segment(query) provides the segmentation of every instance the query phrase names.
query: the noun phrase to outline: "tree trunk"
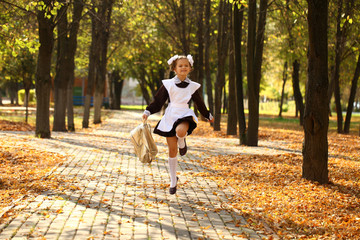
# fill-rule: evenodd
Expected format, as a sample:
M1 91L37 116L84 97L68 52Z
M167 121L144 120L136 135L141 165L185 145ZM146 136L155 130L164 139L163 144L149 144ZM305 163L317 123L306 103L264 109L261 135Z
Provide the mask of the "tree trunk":
M148 106L151 102L151 98L146 86L146 80L143 79L144 77L145 79L145 74L146 73L144 73L142 79L139 79L138 81L142 92L142 95L145 101ZM143 70L144 72L145 72L145 70Z
M215 131L220 131L221 129L220 125L221 119L222 95L222 91L224 87L225 83L225 67L226 57L228 50L228 42L229 44L228 34L229 26L228 28L229 18L229 3L223 0L220 2L219 13L219 17L218 15L219 20L217 44L218 50L218 66L216 79L215 86L215 105L214 128Z
M350 129L351 117L354 105L354 101L355 99L358 81L360 73L360 54L359 54L357 63L353 79L352 80L351 89L348 103L346 117L344 127L344 133L349 133Z
M93 123L96 124L102 123L101 122L101 109L103 102L103 100L104 96L102 92L98 91L95 88L94 101L94 119Z
M35 83L37 100L36 113L36 125L35 136L42 138L51 138L49 115L50 100L51 78L50 74L52 53L54 42L54 36L53 34L54 26L52 22L52 19L48 19L45 15L45 11L39 11L37 15L38 22L39 26L39 38L40 44L38 56L38 61L36 73L36 79ZM50 1L44 1L46 5L50 6Z
M204 73L204 35L203 31L204 25L203 18L204 20L204 6L205 2L204 0L200 0L198 4L197 15L197 29L198 27L197 36L197 44L198 42L197 55L198 59L197 64L197 82L202 85L199 89L199 90L202 96L203 91ZM197 114L198 113L196 104L194 107L196 109L195 114ZM201 114L200 118L204 121L205 119Z
M306 89L304 125L305 139L303 149L303 160L302 177L306 179L316 181L322 184L328 183L328 145L327 136L329 120L328 111L328 98L327 94L328 86L328 40L327 36L328 20L328 1L322 0L313 0L308 2L308 18L309 40L308 63L308 80Z
M236 86L235 73L235 66L234 45L233 32L231 29L230 41L229 66L229 84L228 89L229 93L228 102L228 112L227 131L227 135L237 135L237 111L236 102L237 104L236 97L236 89L235 84ZM232 26L231 24L231 28L232 30Z
M234 9L234 14L233 18L234 26L234 40L235 62L236 68L235 66L236 76L237 108L239 128L239 140L241 145L246 144L246 122L244 109L244 105L243 98L244 100L243 87L242 61L242 51L241 46L242 36L242 32L243 12L245 8L243 4L239 10L237 3L235 4Z
M283 77L283 82L281 95L280 104L279 109L280 107L279 113L279 117L282 117L282 113L284 97L285 87L287 79L287 62L286 60L284 64Z
M74 78L74 74L69 74L71 75L68 83L67 94L67 119L68 131L73 132L75 131L74 115L73 100L73 92Z
M247 144L250 146L257 146L258 144L259 111L259 95L261 75L262 57L263 51L264 39L266 20L267 4L267 0L260 0L260 7L258 27L256 32L256 0L249 0L248 31L248 42L247 40L248 48L248 73L248 82L249 104L249 117L247 139Z
M26 111L25 116L25 122L28 123L28 118L29 114L28 110L29 102L30 88L26 88L25 86L25 102L24 100L25 104Z
M299 117L299 111L300 113L300 124L302 127L303 123L303 119L304 107L302 95L300 90L299 79L299 72L300 64L298 63L294 44L295 40L295 37L294 37L292 32L295 25L294 20L295 22L295 19L292 15L293 10L290 9L290 4L291 0L286 0L286 5L284 13L284 18L288 32L289 38L288 36L288 41L291 57L293 71L292 72L292 83L296 107L295 116L296 118Z
M69 77L69 72L68 45L67 35L68 31L68 20L67 13L68 5L64 4L64 0L62 0L63 5L60 9L58 13L60 17L58 21L57 27L58 31L58 39L56 72L54 83L54 102L53 131L67 131L66 124L66 117L67 96L67 92Z
M340 76L340 71L341 57L343 49L342 38L341 22L342 16L341 18L343 6L343 0L338 0L338 5L337 26L336 38L335 55L335 60L334 71L332 76L334 84L334 91L335 101L337 116L337 131L338 133L342 133L342 124L343 120L342 111L341 101L340 86L339 80Z
M122 91L124 83L124 80L119 79L116 83L115 81L115 109L119 109L119 110L121 109L121 105Z
M334 93L335 101L337 116L337 129L339 134L343 132L342 126L343 118L342 114L341 97L341 92L339 80L340 76L340 66L342 61L342 57L344 49L347 33L347 28L349 24L349 21L342 22L345 17L351 17L352 10L354 7L354 0L350 0L346 1L345 14L343 8L343 0L338 0L338 4L337 27L336 35L335 52L335 56L334 65L331 69L332 74L328 91L328 98L329 110L330 108L330 104L332 93ZM330 113L331 116L331 110Z
M300 125L303 126L303 122L304 108L303 98L300 90L299 81L299 71L300 65L298 61L296 59L293 63L292 83L293 86L294 96L296 104L296 111L299 111L300 113Z
M74 4L73 13L73 18L72 23L70 29L69 40L68 38L69 44L68 58L69 60L69 77L67 91L67 113L68 131L75 131L74 115L73 102L73 90L75 75L75 57L77 46L77 40L78 32L82 15L84 4L82 0L75 0L73 4Z
M109 109L115 109L115 83L113 81L113 75L116 70L111 71L113 72L108 73L107 82L107 89L109 101Z
M29 115L28 109L30 98L30 90L33 84L32 84L34 72L34 69L36 69L36 67L32 54L26 51L24 55L24 59L22 60L21 61L23 76L22 75L23 81L23 85L25 92L24 107L25 105L26 111L25 118L25 122L28 123L28 119ZM0 94L1 96L1 91Z
M247 144L253 146L257 146L258 136L258 128L259 106L259 98L256 92L256 83L254 78L255 52L256 30L256 0L249 0L248 9L248 28L247 51L247 70L248 92L249 96L248 103L249 114L248 125Z
M93 0L93 7L91 11L94 13L90 14L91 18L92 32L92 39L90 49L89 59L88 78L86 93L84 104L84 112L82 126L84 128L88 128L89 126L90 108L91 104L91 100L93 93L94 84L99 71L99 67L100 45L101 43L99 26L98 22L98 18L95 14L97 5Z
M222 104L223 102L223 108L222 112L223 114L227 114L228 112L228 105L227 94L225 86L226 84L224 80L223 93L223 99ZM224 73L225 75L225 70Z
M119 70L114 70L110 75L109 77L110 81L109 80L110 92L110 108L113 109L120 110L121 108L121 96L123 84L124 80L121 80L120 74Z
M180 6L178 10L179 10L180 18L180 22L179 24L181 29L180 32L180 37L183 49L183 51L185 55L189 54L190 50L189 35L190 33L186 30L188 29L187 22L187 18L186 13L187 13L186 9L187 9L185 2L187 1L183 0L180 0Z
M207 0L205 12L205 24L206 30L204 39L205 41L205 48L204 55L205 63L206 87L206 91L208 98L208 102L209 110L213 115L214 113L214 105L213 94L212 90L213 90L211 78L210 57L210 29L210 19L211 11L210 13L211 7L211 0Z
M11 105L12 104L18 105L18 94L17 96L18 91L18 87L17 80L11 79L11 81L9 83L8 87L8 91L10 98Z
M100 21L96 21L99 25L100 37L101 41L100 52L100 59L98 63L100 64L98 68L99 69L98 76L95 80L95 84L96 88L95 87L94 108L94 124L101 123L101 108L103 104L105 85L107 73L107 56L108 42L110 34L110 28L113 0L106 0L101 2L100 11Z

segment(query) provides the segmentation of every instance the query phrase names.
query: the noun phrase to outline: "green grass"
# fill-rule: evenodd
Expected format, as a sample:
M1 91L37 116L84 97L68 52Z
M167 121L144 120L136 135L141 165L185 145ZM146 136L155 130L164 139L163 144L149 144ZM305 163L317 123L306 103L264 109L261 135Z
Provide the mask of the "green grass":
M137 110L144 111L146 107L146 105L142 106L143 105L121 105L121 110Z
M17 111L11 110L13 111L4 110L0 109L0 120L5 120L15 122L25 122L25 111ZM82 127L83 115L83 107L81 106L74 106L74 120L75 128L77 129L81 129ZM29 111L28 122L29 125L35 126L36 124L36 115L35 111L31 112L32 111ZM111 111L106 110L102 110L102 120L104 120L107 118ZM93 118L93 108L91 108L90 113L89 123L91 125ZM50 114L50 123L52 129L53 118L53 114Z
M282 113L282 117L278 117L279 110L277 102L260 103L259 109L260 111L260 126L264 126L272 128L292 129L303 130L299 123L299 119L295 117L295 105L294 101L287 101L288 111ZM19 122L25 122L25 116L24 112L4 111L0 109L0 119L5 120ZM360 123L360 113L357 112L352 113L350 133L354 135L359 135ZM75 119L75 125L78 129L82 124L82 120L83 107L79 106L74 107ZM335 112L329 119L329 132L337 132L337 117ZM138 105L121 105L121 110L126 110L143 111L146 106ZM35 126L36 117L34 112L29 117L28 123ZM226 122L226 114L224 114L222 120ZM104 111L103 117L106 118L106 113L109 111ZM50 116L50 122L52 123L54 117ZM93 111L91 109L90 114L91 114L90 119L92 118ZM248 114L248 110L246 108L245 113ZM343 121L345 121L345 114L343 117Z

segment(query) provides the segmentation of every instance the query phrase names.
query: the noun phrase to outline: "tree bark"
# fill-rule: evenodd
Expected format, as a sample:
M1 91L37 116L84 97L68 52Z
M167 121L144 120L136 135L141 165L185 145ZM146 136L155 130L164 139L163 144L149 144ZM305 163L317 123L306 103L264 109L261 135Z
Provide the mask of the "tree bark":
M340 75L340 71L341 57L343 49L343 39L341 27L341 18L343 6L343 0L338 0L338 5L337 26L336 38L335 55L335 62L333 74L332 76L334 84L334 91L335 101L337 116L337 131L339 133L343 133L342 126L343 119L342 114L341 98L340 89L340 85L339 81Z
M71 74L68 84L67 93L67 122L68 128L67 126L68 131L73 132L75 132L74 113L73 102L73 94L74 76L75 75Z
M229 47L229 81L228 90L229 94L228 99L228 112L227 131L227 135L237 135L237 111L236 102L237 104L236 97L236 89L235 84L236 86L235 71L235 61L234 44L233 29L232 12L232 8L230 8L230 17L229 42L230 40Z
M234 9L234 19L233 17L234 24L234 42L235 60L236 82L237 108L239 128L239 140L241 145L246 144L246 122L244 109L244 105L243 98L244 100L243 88L243 84L242 61L242 50L241 46L242 36L242 32L243 12L245 8L243 4L239 10L237 3L235 4Z
M341 97L341 92L339 79L340 77L340 66L342 61L342 57L344 49L346 38L347 33L348 21L342 23L343 19L343 14L345 15L345 18L350 16L354 5L354 0L346 1L346 5L345 14L344 14L343 9L343 0L338 0L338 4L337 27L336 33L335 52L335 56L334 65L331 70L332 74L330 84L328 90L328 98L329 110L330 108L330 104L332 93L334 93L336 109L337 117L337 130L339 134L343 132L342 126L343 118L342 114Z
M210 35L211 27L210 29L211 5L211 0L207 0L205 11L205 27L206 29L204 39L205 48L204 52L204 56L205 62L204 61L205 66L206 84L206 91L208 98L208 102L209 110L213 115L214 111L214 105L213 94L212 90L213 90L211 78L210 59L210 46L211 44L210 39Z
M328 98L327 94L328 86L328 40L327 36L328 20L328 1L324 0L308 0L308 18L309 40L308 63L308 80L306 88L306 98L304 122L304 127L305 137L303 149L303 158L302 177L306 179L316 181L322 184L328 183L328 145L327 136L329 120L328 109Z
M90 14L91 18L92 32L92 39L90 49L89 59L88 78L87 84L86 93L84 104L84 112L82 126L84 128L88 128L89 126L90 109L94 86L95 82L100 70L99 67L99 61L101 40L100 35L100 24L98 24L98 17L96 14L97 2L94 0L92 0L92 14Z
M51 61L52 53L54 42L54 34L53 36L54 25L51 18L49 19L45 16L45 12L48 8L45 10L37 12L37 16L39 27L39 38L40 44L38 56L38 61L36 73L36 79L35 83L37 100L36 113L36 125L35 136L42 138L49 138L51 137L49 116L51 80L50 72L51 66ZM51 1L48 0L43 2L51 9Z
M228 28L229 20L229 3L225 0L221 0L219 10L218 36L217 40L218 54L218 66L216 79L215 86L215 105L214 128L215 131L220 131L221 129L220 125L221 119L222 97L222 92L224 88L225 82L225 67L226 57L228 50L228 42L229 44L228 34L229 26Z
M58 35L57 44L58 42L57 51L57 56L56 73L54 81L54 102L53 131L67 131L65 117L66 113L67 99L67 92L69 77L69 72L68 45L67 32L68 34L68 20L67 13L68 5L62 0L63 5L58 12L59 18L57 26L58 31Z
M279 117L282 117L283 103L284 99L285 87L287 79L287 62L286 60L284 64L283 77L283 82L281 96L279 110Z
M113 98L110 102L111 104L111 109L115 109L120 110L121 108L121 99L122 91L124 80L122 80L120 74L119 70L114 70L111 74L110 78L111 86L111 90Z
M304 108L303 98L300 90L299 79L299 72L300 64L296 59L293 63L292 83L293 86L294 96L296 104L296 112L300 111L300 125L303 126Z
M28 50L24 50L23 52L23 56L21 62L21 67L22 77L23 81L22 81L25 92L24 107L25 105L26 111L25 118L25 122L28 123L28 119L29 115L28 109L30 98L30 90L33 84L32 83L33 79L36 69L36 64L33 55Z
M18 93L17 95L18 89L18 85L17 80L13 79L11 79L8 85L8 92L10 99L11 104L19 105L18 104Z
M295 48L294 43L295 39L292 32L295 24L294 21L295 20L292 16L292 12L293 12L290 8L290 6L291 0L286 0L286 5L284 13L284 19L286 23L287 28L289 37L288 38L289 49L291 50L291 58L293 71L292 72L292 83L295 101L296 107L295 116L298 118L300 114L300 122L299 120L301 127L303 124L303 119L304 109L303 98L300 90L299 71L300 65L296 58L298 58L295 53Z
M98 67L99 71L95 80L95 84L96 88L95 87L94 108L94 124L101 123L101 109L103 102L107 72L106 67L107 69L107 54L108 44L110 33L111 16L112 10L112 6L115 0L102 0L101 3L99 15L100 21L97 21L100 27L99 27L101 43L100 48L100 58L98 62L100 67Z
M67 92L67 117L68 131L75 132L74 114L73 103L73 89L75 77L75 57L77 46L77 38L81 19L84 6L84 2L81 0L74 0L73 14L73 18L72 23L70 27L70 32L68 42L69 40L68 60L69 58L69 76Z
M358 59L354 75L351 85L351 89L348 103L346 117L344 127L344 133L349 133L350 129L351 117L354 105L354 101L355 99L358 82L359 77L360 73L360 52L358 58Z
M257 146L258 144L259 111L259 95L261 75L262 57L263 51L264 39L266 20L267 4L267 0L260 0L260 7L258 27L256 32L256 0L249 0L248 29L248 53L247 51L248 62L247 66L248 70L247 74L248 76L248 83L249 105L249 117L247 138L247 142L248 146Z
M203 18L204 20L204 7L205 1L203 0L199 0L197 11L197 42L198 46L197 51L197 68L196 66L197 72L197 82L202 85L199 89L199 90L202 95L203 91L204 73L204 23ZM196 109L195 114L197 114L198 113L196 104L194 107L195 111ZM200 117L202 120L206 120L205 119L201 114Z

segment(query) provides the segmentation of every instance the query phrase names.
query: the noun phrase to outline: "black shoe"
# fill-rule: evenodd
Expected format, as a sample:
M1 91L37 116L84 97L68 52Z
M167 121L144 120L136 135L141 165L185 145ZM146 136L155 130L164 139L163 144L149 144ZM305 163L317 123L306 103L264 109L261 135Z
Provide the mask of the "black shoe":
M172 195L176 193L177 189L177 184L176 186L169 189L169 193ZM177 181L178 183L179 179L177 176Z
M181 156L184 156L186 154L187 150L186 140L184 140L185 144L185 147L183 148L179 148L179 152Z

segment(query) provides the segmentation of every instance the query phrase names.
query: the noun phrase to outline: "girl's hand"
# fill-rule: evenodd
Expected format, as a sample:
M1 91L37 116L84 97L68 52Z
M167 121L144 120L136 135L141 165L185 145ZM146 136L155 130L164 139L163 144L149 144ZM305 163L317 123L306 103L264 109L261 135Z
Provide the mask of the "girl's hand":
M209 117L209 119L208 119L210 123L214 123L214 118L212 114L210 112Z
M148 119L148 115L144 114L142 115L142 119L144 122Z

